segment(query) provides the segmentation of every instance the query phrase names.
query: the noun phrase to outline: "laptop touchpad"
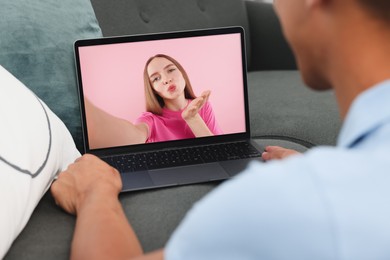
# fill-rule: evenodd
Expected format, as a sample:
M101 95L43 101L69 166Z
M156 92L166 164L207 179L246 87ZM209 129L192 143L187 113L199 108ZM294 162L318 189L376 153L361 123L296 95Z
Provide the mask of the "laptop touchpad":
M192 183L209 181L214 180L220 180L225 179L230 177L221 166L217 163L208 163L210 164L205 164L172 168L160 169L148 171L153 181L157 185L187 184Z

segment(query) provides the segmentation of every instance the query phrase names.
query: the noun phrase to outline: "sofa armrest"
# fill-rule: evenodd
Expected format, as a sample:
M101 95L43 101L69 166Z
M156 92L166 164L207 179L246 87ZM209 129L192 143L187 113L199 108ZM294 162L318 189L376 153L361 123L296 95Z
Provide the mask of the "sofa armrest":
M282 33L279 21L274 11L273 6L271 3L247 0L244 0L246 4L250 33L251 59L251 63L249 67L250 71L259 70L293 70L297 69L294 57Z

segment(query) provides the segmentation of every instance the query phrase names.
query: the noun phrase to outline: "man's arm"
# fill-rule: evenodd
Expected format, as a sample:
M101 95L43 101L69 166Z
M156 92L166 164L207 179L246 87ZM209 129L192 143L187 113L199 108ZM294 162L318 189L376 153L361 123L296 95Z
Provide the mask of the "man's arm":
M76 225L71 250L71 259L163 259L163 250L151 254L143 256L143 252L140 244L132 228L128 222L118 198L119 193L122 185L118 171L108 165L93 155L85 155L69 166L67 170L61 173L56 181L52 184L51 191L57 204L67 212L77 216Z

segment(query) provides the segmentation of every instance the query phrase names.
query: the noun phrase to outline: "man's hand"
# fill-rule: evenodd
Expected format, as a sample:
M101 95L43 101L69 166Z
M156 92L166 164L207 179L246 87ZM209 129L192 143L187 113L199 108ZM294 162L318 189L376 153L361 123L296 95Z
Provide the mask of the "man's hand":
M288 149L282 147L276 146L267 146L262 154L263 161L264 159L265 161L272 160L278 160L283 159L290 156L300 154L300 153L294 150Z
M69 213L77 215L76 226L71 248L71 259L132 259L143 254L142 248L131 226L128 222L122 207L118 199L118 195L121 190L122 185L120 176L118 171L96 157L88 154L77 159L75 163L71 164L66 171L60 173L58 180L52 184L51 191L55 199L57 204ZM149 259L162 259L163 255L161 250L155 257Z
M98 158L92 155L87 154L79 158L64 171L60 173L57 180L52 184L51 191L56 203L68 213L76 215L86 202L96 201L102 198L108 199L113 198L117 199L118 194L121 190L122 184L119 172Z
M208 100L211 93L211 91L207 90L209 91L204 91L201 95L190 102L190 103L182 113L182 118L187 121L192 119L193 118L197 115L199 111Z

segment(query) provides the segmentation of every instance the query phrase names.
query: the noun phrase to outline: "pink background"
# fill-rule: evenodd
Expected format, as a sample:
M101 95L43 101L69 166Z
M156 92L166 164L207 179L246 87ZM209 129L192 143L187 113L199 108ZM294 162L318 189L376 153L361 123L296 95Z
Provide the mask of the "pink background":
M239 34L223 35L185 38L181 39L128 43L83 47L79 49L84 94L94 105L115 116L134 122L145 109L143 74L144 66L149 57L159 53L168 55L176 59L185 69L189 77L195 93L198 97L204 90L211 90L210 102L213 108L217 122L225 134L243 132L245 131L244 98L243 87L242 60Z

